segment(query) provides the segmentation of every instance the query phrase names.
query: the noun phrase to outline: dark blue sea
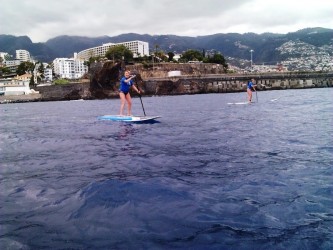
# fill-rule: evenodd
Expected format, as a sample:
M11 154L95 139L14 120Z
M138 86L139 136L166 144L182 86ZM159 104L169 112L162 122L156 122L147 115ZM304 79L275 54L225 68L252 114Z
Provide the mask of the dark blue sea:
M152 97L143 97L142 101L147 115L161 115L156 123L134 124L98 120L98 116L109 114L118 114L120 103L118 99L104 100L0 104L0 249L333 249L333 88L318 89L288 90L259 92L254 97L255 103L248 105L231 105L227 103L246 101L245 93L211 94ZM143 111L139 98L133 98L133 114L142 115Z

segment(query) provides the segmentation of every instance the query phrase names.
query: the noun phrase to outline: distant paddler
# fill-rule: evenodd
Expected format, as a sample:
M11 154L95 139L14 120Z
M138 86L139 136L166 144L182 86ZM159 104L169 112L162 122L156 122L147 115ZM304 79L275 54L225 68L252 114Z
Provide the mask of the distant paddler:
M254 78L253 80L252 78L249 82L248 80L247 86L247 90L248 102L251 103L252 101L252 92L257 90L254 88L256 87L255 82Z

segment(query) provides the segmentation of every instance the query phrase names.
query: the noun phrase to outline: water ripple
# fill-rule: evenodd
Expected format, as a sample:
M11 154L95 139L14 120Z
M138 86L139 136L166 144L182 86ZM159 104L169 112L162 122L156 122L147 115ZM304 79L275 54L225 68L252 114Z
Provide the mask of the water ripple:
M235 102L244 99L244 93L157 97L143 97L148 115L162 115L157 124L125 124L118 122L98 121L97 116L119 112L119 100L9 104L0 105L2 120L0 124L0 232L0 249L270 249L331 249L333 245L332 236L333 198L332 168L333 162L332 89L295 90L262 92L259 102L253 105L227 105L228 102ZM133 98L133 113L142 114L139 99ZM279 101L271 102L276 97Z

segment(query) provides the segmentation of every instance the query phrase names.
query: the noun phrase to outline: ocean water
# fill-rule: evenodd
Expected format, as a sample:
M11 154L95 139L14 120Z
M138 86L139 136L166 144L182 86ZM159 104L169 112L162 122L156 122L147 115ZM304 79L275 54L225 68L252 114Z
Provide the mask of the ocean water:
M107 100L0 104L0 249L333 249L333 174L333 88L321 89L287 90L259 92L253 98L259 102L248 105L231 105L227 103L247 101L244 93L188 95L182 96L142 97L146 115L160 115L158 122L145 124L133 124L98 120L98 116L119 113L120 100ZM133 113L138 115L144 114L139 98L133 98Z

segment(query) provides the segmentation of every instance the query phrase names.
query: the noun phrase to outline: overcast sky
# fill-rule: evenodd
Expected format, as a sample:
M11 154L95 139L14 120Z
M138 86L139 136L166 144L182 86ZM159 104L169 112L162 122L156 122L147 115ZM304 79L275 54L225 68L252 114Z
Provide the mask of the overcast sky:
M321 27L333 29L333 0L219 0L0 0L0 34L6 34L18 36L27 35L35 42L43 42L60 35L75 35L92 37L105 36L114 36L126 33L132 33L156 35L162 35L171 34L185 36L194 36L209 35L219 33L241 33L252 32L260 34L266 32L280 33L284 34L308 27Z

